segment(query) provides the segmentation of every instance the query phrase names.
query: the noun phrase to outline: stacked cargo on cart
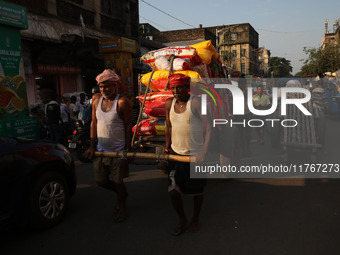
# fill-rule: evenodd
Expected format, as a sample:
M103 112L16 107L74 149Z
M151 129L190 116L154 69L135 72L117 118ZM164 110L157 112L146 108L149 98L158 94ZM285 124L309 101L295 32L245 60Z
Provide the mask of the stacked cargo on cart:
M165 100L173 96L168 83L168 78L170 74L180 73L191 77L191 94L207 93L212 96L208 100L214 107L214 111L221 115L223 107L221 96L216 91L212 85L214 83L213 79L224 78L224 75L219 55L210 41L205 41L194 45L186 46L180 46L168 47L146 53L140 58L151 67L153 71L146 74L141 78L141 82L146 88L145 94L136 97L142 104L141 110L147 115L147 118L141 119L141 112L137 123L133 128L134 137L138 136L140 141L164 142L165 128Z

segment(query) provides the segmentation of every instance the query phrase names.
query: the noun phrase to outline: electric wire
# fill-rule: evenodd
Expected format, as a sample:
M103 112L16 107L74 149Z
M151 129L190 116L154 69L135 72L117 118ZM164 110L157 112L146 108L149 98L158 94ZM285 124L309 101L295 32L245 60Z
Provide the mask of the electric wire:
M141 0L141 2L142 2L157 10L170 17L186 25L191 27L196 28L196 27L192 25L187 23L184 21L179 19L168 13L167 13L164 11L152 5L144 0Z
M161 27L166 30L172 30L170 28L166 27L163 26L155 22L140 15L139 16L139 17L145 19L146 21L150 21L149 22L154 24L158 26L159 27Z

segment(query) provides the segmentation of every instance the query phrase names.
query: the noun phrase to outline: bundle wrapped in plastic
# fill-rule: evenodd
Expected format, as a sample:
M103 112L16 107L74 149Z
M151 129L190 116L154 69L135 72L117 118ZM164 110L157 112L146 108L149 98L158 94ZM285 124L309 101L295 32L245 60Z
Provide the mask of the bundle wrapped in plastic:
M167 57L161 56L157 56L155 62L156 70L160 70L169 71L170 69L170 62ZM184 59L180 58L175 58L173 61L173 66L172 70L175 71L192 70L192 68Z
M137 131L136 134L138 136L148 136L161 135L165 135L165 121L164 119L150 118L151 119L146 119L141 121L138 125ZM134 133L136 128L136 124L132 129L133 134Z
M165 102L168 98L173 97L173 95L171 91L166 91L162 92L155 92L149 93L146 95L145 102L145 107L144 111L148 116L152 117L161 118L165 118ZM144 96L138 96L137 99L141 102L143 102Z
M214 58L215 60L219 58L219 54L216 51L210 40L206 41L192 45L189 46L192 47L196 49L199 56L203 61L205 64L209 65Z
M179 58L175 58L173 62L173 70L176 71L188 70L192 70L192 67L183 59Z
M166 88L166 86L168 79L169 72L167 71L155 71L152 77L149 88L153 91L163 91L168 89L170 88ZM192 81L198 80L202 79L198 72L193 71L189 70L184 70L186 71L176 71L173 73L181 73L190 77ZM148 85L151 74L151 72L150 72L146 74L141 78L141 82L146 86Z
M173 55L177 58L181 58L187 61L187 63L191 66L200 64L202 61L197 53L197 49L187 46L177 46L173 47L169 47L160 49L159 50L151 51L145 54L141 57L141 60L148 64L152 69L155 65L155 61L158 56L170 57L168 56Z
M158 56L157 58L156 56L155 62L156 70L160 70L169 71L170 69L170 62L167 57L162 56Z
M167 98L172 97L173 97L173 95L171 91L163 91L161 92L152 92L147 94L145 98L145 104L149 102L159 101L159 102L163 101L165 102ZM136 97L140 102L143 102L144 96L145 95L141 95Z

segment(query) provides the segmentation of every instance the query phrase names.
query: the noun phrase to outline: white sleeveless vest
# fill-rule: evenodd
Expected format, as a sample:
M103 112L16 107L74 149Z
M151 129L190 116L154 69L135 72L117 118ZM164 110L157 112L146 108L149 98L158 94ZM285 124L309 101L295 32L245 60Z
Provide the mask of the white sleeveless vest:
M103 112L101 106L102 108L102 103L103 97L101 97L98 106L96 110L97 126L97 137L98 141L97 148L98 151L116 151L124 148L125 144L125 136L124 123L119 117L117 113L117 106L119 97L119 93L115 99L112 108L107 112Z
M170 111L170 120L172 129L171 138L171 148L177 153L183 155L192 155L197 153L201 151L204 143L203 138L203 132L202 123L201 119L197 117L192 113L191 108L192 97L191 95L186 105L186 110L182 113L176 113L174 109L176 101L176 98L173 99Z

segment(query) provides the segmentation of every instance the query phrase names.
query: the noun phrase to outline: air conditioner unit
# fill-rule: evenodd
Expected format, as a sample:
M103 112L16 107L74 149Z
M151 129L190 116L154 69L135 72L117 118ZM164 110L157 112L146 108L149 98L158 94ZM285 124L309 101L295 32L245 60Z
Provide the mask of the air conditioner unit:
M151 40L153 40L153 36L146 36L146 39Z

